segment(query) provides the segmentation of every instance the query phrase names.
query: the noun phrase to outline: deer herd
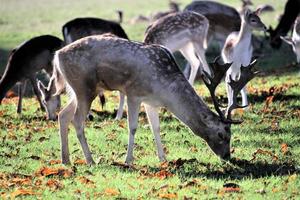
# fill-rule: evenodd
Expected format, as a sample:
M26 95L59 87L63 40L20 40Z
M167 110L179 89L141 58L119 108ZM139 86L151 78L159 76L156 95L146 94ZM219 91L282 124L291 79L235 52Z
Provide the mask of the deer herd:
M256 60L252 58L255 47L252 31L268 31L259 16L263 9L259 8L253 12L247 7L252 1L243 1L243 7L240 13L234 8L224 4L212 1L194 1L183 10L179 12L178 5L175 11L160 13L145 31L143 42L131 41L121 26L122 18L122 12L118 12L120 17L119 21L112 21L96 18L76 18L63 25L62 30L64 41L54 36L46 35L35 37L21 44L10 53L5 71L0 81L0 103L10 89L17 83L19 87L18 91L19 97L17 112L22 113L22 98L27 80L31 83L42 110L46 111L48 120L58 120L61 143L61 155L62 163L69 164L68 129L70 122L74 127L88 165L94 163L84 132L85 121L93 101L98 95L102 105L105 101L104 90L119 91L120 101L116 119L122 118L125 99L126 95L129 136L126 163L131 164L133 160L134 139L138 124L138 117L141 104L144 106L155 140L160 161L166 161L166 158L160 136L159 113L159 107L165 107L183 123L190 128L193 133L205 140L214 153L224 160L230 160L231 124L238 124L243 121L232 119L232 111L237 108L246 108L249 104L246 91L246 85L258 73L253 70ZM212 111L195 91L193 85L199 68L199 74L210 93L216 113ZM282 40L291 45L300 63L300 17L295 20L292 32L292 37L285 37L279 34ZM225 76L228 104L223 111L215 93L217 87ZM213 42L217 43L220 48L220 56L211 63L207 62L205 54L207 47ZM190 65L191 69L190 75L187 70L181 71L171 53L180 52ZM59 113L57 118L56 112L60 109L60 95L66 91L70 99L67 104ZM41 81L36 79L36 74L42 70L45 71L49 80L47 87ZM237 97L240 92L242 97L242 105L238 104ZM268 29L271 35L275 35L273 29Z

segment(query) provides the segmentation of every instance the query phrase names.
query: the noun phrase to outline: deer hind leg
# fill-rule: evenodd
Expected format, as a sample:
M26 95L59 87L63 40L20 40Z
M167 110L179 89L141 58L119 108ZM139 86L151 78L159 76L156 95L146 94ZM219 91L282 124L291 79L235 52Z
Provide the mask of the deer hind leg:
M76 109L72 123L74 125L76 132L77 137L81 145L87 164L93 164L95 163L91 155L91 154L86 138L84 134L84 126L86 117L90 109L91 105L93 99L89 98L77 98L77 102Z
M17 112L19 114L21 114L22 110L22 101L24 94L26 90L27 80L22 81L24 82L18 83L18 93L19 99L18 98Z
M126 160L125 162L128 164L131 164L134 158L133 156L134 140L135 135L138 124L138 118L139 110L141 102L138 100L133 98L129 98L127 95L128 116L128 120L129 132L129 137L127 153Z
M124 94L120 92L119 93L119 98L120 96L119 101L119 105L116 117L116 118L114 119L119 120L122 118L123 114L124 105L125 101L125 94Z
M76 108L76 99L74 98L72 98L69 102L67 106L60 111L58 117L59 128L61 144L61 153L62 163L65 164L70 164L69 154L68 139L68 129L69 125L72 120L73 119Z
M166 159L161 141L160 132L160 127L159 118L158 109L149 105L145 104L144 104L149 122L151 126L152 131L154 135L157 147L158 155L160 161L162 162L166 161Z
M199 66L200 63L197 57L196 56L192 43L189 43L184 46L180 48L180 51L187 61L190 63L191 67L191 72L190 76L188 80L191 85L193 85L195 79Z

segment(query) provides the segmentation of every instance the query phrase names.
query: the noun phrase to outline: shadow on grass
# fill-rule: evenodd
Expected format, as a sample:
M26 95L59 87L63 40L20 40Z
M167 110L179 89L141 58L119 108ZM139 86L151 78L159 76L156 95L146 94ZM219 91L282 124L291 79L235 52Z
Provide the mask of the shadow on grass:
M272 176L281 176L293 174L300 174L300 169L292 163L284 162L272 163L268 163L264 161L250 161L244 160L232 159L231 164L226 163L222 166L217 165L213 165L209 163L200 162L196 159L191 159L187 160L181 159L176 160L168 162L166 167L148 167L144 166L140 168L133 166L133 167L123 164L111 164L122 170L138 171L142 175L152 177L162 173L172 175L172 174L177 175L183 182L191 178L198 178L221 179L227 179L238 180L246 178L250 178L254 179Z

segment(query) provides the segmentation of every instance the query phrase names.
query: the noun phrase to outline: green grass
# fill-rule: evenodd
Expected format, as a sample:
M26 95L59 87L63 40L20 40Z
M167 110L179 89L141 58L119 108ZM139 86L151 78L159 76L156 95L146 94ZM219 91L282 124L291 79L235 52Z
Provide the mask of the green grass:
M93 105L95 120L87 122L85 132L94 158L98 164L94 166L75 164L68 166L50 163L60 158L60 144L57 123L45 121L45 113L39 110L37 101L33 98L25 98L22 115L16 114L17 98L5 99L0 108L0 198L12 198L21 189L27 189L36 194L20 196L26 199L91 199L107 199L111 198L128 199L155 199L167 197L202 199L300 199L300 158L300 138L299 134L300 100L298 69L290 64L295 59L286 45L281 51L274 51L267 47L263 50L264 56L259 62L257 67L263 72L248 85L251 106L247 112L237 112L235 117L243 117L244 123L232 126L232 147L234 151L232 155L235 159L234 164L223 163L212 152L202 139L196 136L168 112L162 110L160 115L161 123L161 136L167 155L168 163L161 165L158 160L154 140L143 111L140 115L139 126L136 136L135 157L134 167L128 168L123 165L127 147L127 123L125 118L118 122L113 119L118 100L117 93L107 92L108 105L102 110L97 100ZM66 21L79 16L96 16L111 19L116 19L115 9L122 9L125 13L125 21L123 25L130 38L141 41L147 23L132 25L129 19L139 14L149 14L156 11L167 9L167 1L148 1L118 0L105 1L91 0L87 2L71 0L22 0L0 0L0 69L5 66L8 51L30 37L42 34L53 34L61 37L60 28ZM84 158L73 128L70 128L69 141L72 162ZM268 2L278 9L275 13L263 16L265 23L276 25L275 17L284 9L281 1L257 1L257 4ZM54 168L62 167L72 172L64 177L64 171L54 175L42 176L38 173L43 167ZM212 108L208 92L202 83L196 83L196 90ZM236 183L239 187L238 192L226 192L223 185L227 183ZM277 88L272 102L266 108L266 101L271 87ZM218 96L225 96L224 83L218 91ZM232 0L227 2L238 7L240 1ZM181 1L182 7L191 1ZM63 106L67 100L65 96Z

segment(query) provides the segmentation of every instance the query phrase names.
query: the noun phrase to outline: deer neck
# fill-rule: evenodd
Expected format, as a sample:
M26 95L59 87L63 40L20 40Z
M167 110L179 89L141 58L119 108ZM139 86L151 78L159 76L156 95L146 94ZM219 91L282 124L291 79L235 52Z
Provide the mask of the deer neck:
M243 44L248 46L249 44L250 46L252 34L252 30L248 23L247 24L243 18L241 25L240 31L238 35L237 42L238 43Z
M203 138L207 138L209 133L212 127L216 127L220 122L217 115L210 110L203 101L196 93L190 84L183 82L181 84L177 81L175 86L170 85L171 88L170 93L168 96L168 102L166 103L169 110L179 119L185 124L197 135Z

